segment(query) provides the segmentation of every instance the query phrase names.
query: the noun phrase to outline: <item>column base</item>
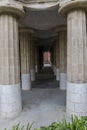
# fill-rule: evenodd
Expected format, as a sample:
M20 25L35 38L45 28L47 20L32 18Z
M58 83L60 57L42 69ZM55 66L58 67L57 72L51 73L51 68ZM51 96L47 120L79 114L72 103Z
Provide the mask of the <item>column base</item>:
M22 110L22 106L21 95L20 84L15 84L13 85L0 85L0 116L10 118L17 116Z
M59 70L60 69L56 68L56 80L59 81Z
M67 101L66 105L67 103L66 110L67 108L67 113L69 113L71 115L83 116L87 116L87 83L82 84L70 83L68 81L67 86L67 96L66 103Z
M60 73L60 89L62 90L66 90L66 86L67 78L67 74L65 73Z
M30 74L22 74L22 90L30 90L31 88L31 83Z
M35 70L33 69L31 69L31 81L35 81Z

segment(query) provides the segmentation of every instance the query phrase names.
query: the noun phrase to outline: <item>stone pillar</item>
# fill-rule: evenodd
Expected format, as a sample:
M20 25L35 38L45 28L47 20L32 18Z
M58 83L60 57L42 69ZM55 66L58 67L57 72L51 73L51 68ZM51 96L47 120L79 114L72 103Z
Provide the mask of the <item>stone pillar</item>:
M59 42L60 56L60 66L59 64L60 68L59 66L60 70L60 89L65 90L66 90L66 84L67 80L66 69L67 55L67 52L66 47L67 49L66 44L66 31L62 31L64 32L59 32Z
M53 70L55 77L56 75L56 45L54 45L53 52Z
M53 63L54 65L53 61L54 63L53 52L53 47L52 45L51 52L51 66L53 69ZM54 71L53 70L53 72L54 72Z
M56 45L56 80L59 81L59 66L60 62L59 53L59 38L57 38Z
M67 20L68 26L68 55L67 59L68 63L67 70L67 78L68 76L67 83L67 113L68 111L72 114L76 114L83 115L87 116L87 51L86 34L86 15L84 11L80 10L76 11L74 11L68 14Z
M39 51L39 70L42 71L43 67L43 50L40 46Z
M42 56L42 51L41 47L38 47L38 71L41 72L42 68L42 62L41 64L42 60L41 58Z
M87 116L87 49L86 25L86 14L85 10L87 10L87 1L78 0L78 1L67 2L66 5L61 5L60 10L60 12L64 14L66 13L67 15L67 97L66 102L67 112L72 115L83 116ZM71 9L74 8L74 10Z
M38 49L36 45L35 50L35 71L37 74L38 70Z
M19 52L18 35L18 26L16 17L13 16L9 14L10 15L4 14L0 14L0 115L6 117L13 117L17 115L18 115L19 111L20 113L22 109L21 97L20 82L20 74L19 57Z
M20 73L19 52L19 48L18 27L18 23L17 18L24 13L21 6L21 9L16 2L16 6L15 7L15 2L13 5L9 3L7 6L7 4L5 5L4 1L2 1L0 7L0 116L7 117L14 117L18 115L21 112L22 108L21 96L20 83Z
M31 39L31 43L30 54L30 61L31 71L30 69L31 75L31 81L35 81L35 47L33 41Z
M21 62L21 74L22 86L22 90L30 90L31 89L31 85L30 72L30 34L27 32L20 32L20 48Z

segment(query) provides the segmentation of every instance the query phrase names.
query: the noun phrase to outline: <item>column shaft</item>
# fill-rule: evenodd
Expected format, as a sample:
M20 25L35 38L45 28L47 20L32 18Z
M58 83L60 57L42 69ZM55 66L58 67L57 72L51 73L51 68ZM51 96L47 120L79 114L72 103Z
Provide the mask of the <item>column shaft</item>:
M35 71L37 74L38 70L38 49L39 48L35 47Z
M30 90L31 88L30 72L30 35L27 31L27 33L25 32L21 32L20 35L20 47L21 61L21 73L22 87L23 90Z
M67 59L67 82L68 80L67 87L67 112L71 113L69 114L74 114L84 116L84 115L87 116L87 49L86 32L86 15L85 11L80 10L76 10L74 11L69 13L67 18L68 30L68 42Z
M19 59L19 52L18 35L18 26L16 18L11 15L3 14L1 15L0 16L0 115L6 117L11 117L15 116L21 111L22 107L21 100L20 83L20 76Z
M31 73L31 81L35 81L35 48L33 43L31 39L31 43L30 54L30 61L31 71L30 69Z
M59 37L56 42L56 80L59 81L59 66L60 62L59 53Z
M66 90L66 83L67 79L66 70L67 56L67 52L66 47L67 49L66 40L66 31L62 31L64 32L60 32L59 37L59 41L60 55L60 89Z
M54 45L53 52L53 70L55 77L56 75L56 45Z

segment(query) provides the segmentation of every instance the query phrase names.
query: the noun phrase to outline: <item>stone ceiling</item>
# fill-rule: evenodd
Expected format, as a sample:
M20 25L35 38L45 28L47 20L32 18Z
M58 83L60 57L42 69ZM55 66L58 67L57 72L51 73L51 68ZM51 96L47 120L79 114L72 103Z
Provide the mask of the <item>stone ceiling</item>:
M58 14L58 6L53 7L55 8L51 8L43 10L34 10L28 7L24 7L25 9L26 14L25 15L21 20L20 18L20 25L23 26L35 29L36 30L41 30L45 31L50 30L62 24L65 24L66 22L66 21L63 17Z
M42 42L40 43L45 45L49 43L49 44L54 43L52 42L56 40L55 39L57 36L58 35L56 31L54 31L54 27L55 28L60 25L65 24L66 24L66 19L59 15L58 12L58 4L56 4L52 6L49 8L43 8L44 4L38 4L39 6L39 8L32 8L32 6L33 5L33 7L36 6L38 6L33 4L30 4L30 6L28 5L29 6L24 5L25 15L21 20L20 18L19 25L21 26L30 28L34 30L33 37L35 37L35 39L40 39L39 43ZM46 0L42 0L43 1L48 1ZM37 1L41 1L41 0L37 0ZM53 0L48 0L50 1L51 1ZM23 0L19 0L21 1ZM29 0L25 0L27 1ZM44 9L41 9L42 8Z
M52 2L56 2L60 0L16 0L27 4L32 3L42 3L47 2L45 3Z

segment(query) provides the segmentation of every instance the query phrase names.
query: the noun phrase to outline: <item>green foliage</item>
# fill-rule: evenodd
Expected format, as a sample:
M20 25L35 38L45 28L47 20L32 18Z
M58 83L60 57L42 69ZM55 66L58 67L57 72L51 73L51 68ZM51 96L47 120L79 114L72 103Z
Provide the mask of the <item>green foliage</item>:
M58 122L54 122L50 125L46 127L44 126L45 127L41 127L38 129L35 128L34 130L87 130L87 117L83 117L79 118L77 116L73 117L72 115L71 122L67 122L66 119L64 119L60 122L56 123ZM24 126L21 127L20 124L20 123L15 126L12 126L14 127L10 130L31 130L32 128L33 122L30 126L29 123L26 127ZM3 130L8 130L6 128Z
M39 129L34 129L37 130L87 130L87 117L83 117L79 118L77 116L73 117L72 115L71 122L67 122L65 119L60 122L57 123L57 122L52 123L52 124L47 127L42 127Z

